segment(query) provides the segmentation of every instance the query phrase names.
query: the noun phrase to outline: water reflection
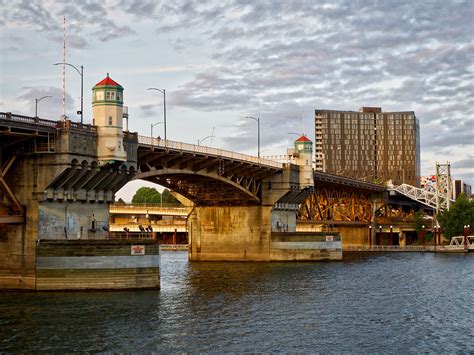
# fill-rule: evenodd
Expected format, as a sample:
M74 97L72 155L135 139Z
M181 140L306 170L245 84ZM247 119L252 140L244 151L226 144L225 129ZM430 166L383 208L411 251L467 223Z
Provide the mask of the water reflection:
M69 352L73 351L180 352L304 352L330 351L347 352L413 352L426 351L460 352L474 349L472 323L474 312L471 304L474 276L474 258L470 255L403 253L382 254L358 253L346 255L346 261L329 263L187 263L187 253L163 252L161 265L162 291L57 293L0 293L0 351L8 352L31 351Z

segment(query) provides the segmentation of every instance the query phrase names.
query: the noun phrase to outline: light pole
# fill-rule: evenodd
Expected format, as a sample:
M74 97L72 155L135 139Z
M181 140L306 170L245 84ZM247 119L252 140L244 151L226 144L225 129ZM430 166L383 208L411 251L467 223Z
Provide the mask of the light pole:
M151 88L147 88L147 90L155 90L160 92L163 94L164 110L164 135L165 141L167 140L167 136L166 121L166 93L165 89L160 89L152 87Z
M153 128L158 125L164 122L162 121L159 122L150 124L151 131L150 131L151 133L151 137L153 143Z
M81 77L81 112L80 110L81 116L81 126L83 123L83 67L84 69L83 65L80 66L80 70L75 66L71 64L64 62L59 62L61 63L56 63L53 65L67 65L73 68L78 72Z
M200 140L198 138L198 144L197 144L198 146L203 143L206 139L213 138L217 137L213 135L209 135L211 136L207 136Z
M255 120L257 122L258 130L258 158L260 158L260 118L251 116L246 116L246 118L249 118Z
M50 98L53 96L51 96L47 95L49 96L44 96L40 98L39 99L35 98L35 117L38 117L38 102L39 102L44 99L46 98Z

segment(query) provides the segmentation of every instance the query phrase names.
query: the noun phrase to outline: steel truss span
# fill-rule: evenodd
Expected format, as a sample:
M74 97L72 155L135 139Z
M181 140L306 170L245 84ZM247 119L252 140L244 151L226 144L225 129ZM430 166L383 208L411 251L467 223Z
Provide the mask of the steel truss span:
M370 223L372 216L372 205L370 201L370 196L362 192L351 189L336 189L330 186L316 187L308 196L304 203L300 205L298 213L298 220L328 221L364 222Z

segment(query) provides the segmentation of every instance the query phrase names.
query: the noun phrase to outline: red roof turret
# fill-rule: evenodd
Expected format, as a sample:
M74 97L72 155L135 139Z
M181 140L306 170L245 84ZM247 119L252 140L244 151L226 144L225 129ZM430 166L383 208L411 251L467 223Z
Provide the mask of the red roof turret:
M107 72L107 77L105 78L101 81L95 85L95 87L100 86L116 86L123 89L123 87L119 84L110 78L108 73Z
M302 136L298 138L295 142L311 142L310 138L309 140L305 135L302 135Z

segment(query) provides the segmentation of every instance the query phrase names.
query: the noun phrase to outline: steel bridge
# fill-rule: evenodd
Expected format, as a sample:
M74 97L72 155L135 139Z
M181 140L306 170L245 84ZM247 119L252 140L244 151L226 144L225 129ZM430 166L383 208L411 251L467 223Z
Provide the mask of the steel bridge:
M193 201L197 206L214 205L256 205L261 202L262 180L269 177L282 172L284 164L270 160L225 150L167 140L162 140L138 135L138 172L134 179L142 179L162 185L180 194Z

